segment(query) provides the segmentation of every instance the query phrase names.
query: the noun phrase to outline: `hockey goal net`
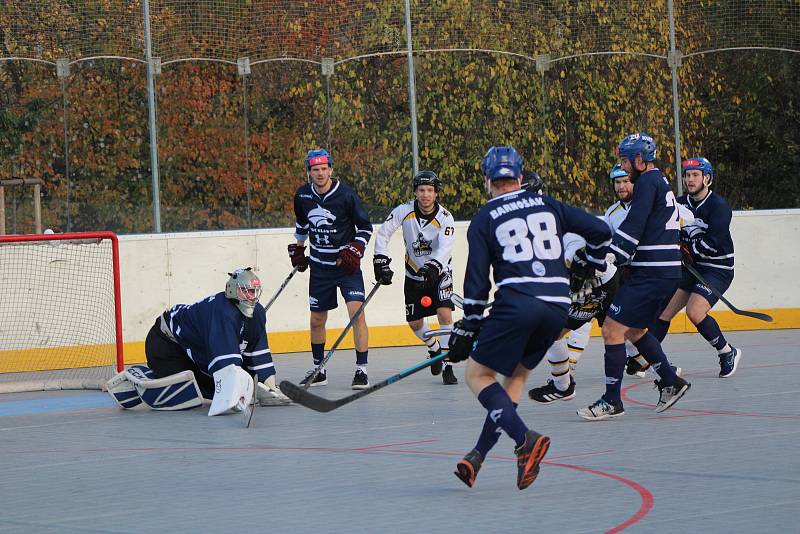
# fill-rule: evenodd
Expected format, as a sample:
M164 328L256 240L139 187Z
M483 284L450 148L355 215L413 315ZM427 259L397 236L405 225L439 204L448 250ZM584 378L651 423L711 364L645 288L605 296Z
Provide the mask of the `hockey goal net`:
M105 383L123 364L118 239L112 232L75 233L0 236L0 393L56 389L102 389Z

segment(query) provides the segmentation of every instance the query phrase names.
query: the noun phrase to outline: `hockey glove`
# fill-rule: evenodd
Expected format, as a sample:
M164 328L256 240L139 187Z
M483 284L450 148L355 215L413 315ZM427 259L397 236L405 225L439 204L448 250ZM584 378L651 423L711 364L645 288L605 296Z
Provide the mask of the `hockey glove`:
M580 249L575 254L569 269L570 279L570 293L578 293L583 287L585 282L595 276L595 268L589 262L586 256L585 249Z
M257 399L261 406L282 406L289 405L293 402L289 398L285 396L276 384L275 375L272 375L257 385L256 391Z
M339 253L337 263L342 271L349 275L359 272L360 268L360 262L363 257L365 247L359 241L352 241L345 246Z
M309 261L307 256L305 256L305 245L292 244L288 245L288 251L292 266L297 268L298 272L303 272L309 267Z
M479 330L466 328L463 319L455 323L450 334L449 345L449 352L447 358L448 361L456 363L468 359L472 351Z
M423 278L421 284L424 289L429 290L437 288L442 275L442 266L437 260L430 260L421 267L417 273L417 275Z
M393 272L389 266L391 259L387 256L378 254L374 256L373 261L374 273L376 282L382 285L390 285L392 282Z

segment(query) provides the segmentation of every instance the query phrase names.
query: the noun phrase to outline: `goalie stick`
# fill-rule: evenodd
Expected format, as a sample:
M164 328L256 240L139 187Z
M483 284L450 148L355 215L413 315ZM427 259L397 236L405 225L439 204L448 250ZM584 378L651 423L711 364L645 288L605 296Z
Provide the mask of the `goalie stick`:
M285 288L289 282L299 269L295 266L276 291L264 307L266 312L268 310Z
M245 428L250 428L251 426L255 409L257 394L257 388L258 380L257 375L253 375L253 393L251 398L245 407L242 411L243 420Z
M693 265L684 262L684 267L702 284L708 288L711 292L725 304L727 305L730 310L739 315L746 316L761 320L767 322L773 322L773 318L767 314L738 309L729 301L715 288L706 281L699 273Z
M311 376L307 379L306 384L302 387L307 390L331 358L338 347L348 332L353 326L355 322L362 313L364 309L378 289L382 285L376 283L359 308L353 316L324 358L316 368Z
M306 407L319 412L329 412L401 380L445 358L449 352L444 352L436 357L427 359L388 378L365 389L339 399L333 400L320 397L293 383L285 380L280 383L280 390L295 402Z

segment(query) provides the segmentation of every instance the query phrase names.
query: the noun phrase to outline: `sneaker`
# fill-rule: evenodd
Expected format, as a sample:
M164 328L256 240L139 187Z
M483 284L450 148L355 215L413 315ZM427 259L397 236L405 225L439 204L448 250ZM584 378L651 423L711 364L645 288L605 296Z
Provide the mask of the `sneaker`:
M443 384L448 385L458 385L458 380L455 375L453 369L452 365L446 365L442 374L442 378Z
M655 411L659 413L665 411L675 404L688 390L692 385L680 377L677 378L674 384L670 386L662 386L660 381L654 381L660 393L658 402Z
M310 387L323 386L328 384L327 375L325 370L321 370L317 375ZM305 387L309 380L316 370L316 368L307 372L306 377L299 383Z
M645 371L649 367L649 363L646 367L641 365L636 359L635 357L628 357L626 361L626 374L631 376L635 376L639 378L644 378L646 375Z
M351 387L355 390L361 390L366 389L370 386L367 375L363 370L358 369L355 373L352 383Z
M431 375L436 376L442 373L443 363L441 359L429 365ZM439 356L442 352L441 348L434 351L429 351L429 358L433 358Z
M476 480L477 474L481 467L483 459L479 451L472 449L457 465L454 474L469 487L473 486Z
M720 370L719 377L722 378L726 378L730 377L735 373L743 351L735 347L731 347L731 351L719 355Z
M525 435L525 442L514 450L517 457L517 464L518 470L517 485L518 489L523 490L532 484L538 476L540 467L540 463L550 447L550 438L537 433L532 430L528 430Z
M569 400L575 397L576 382L573 377L570 376L570 382L568 388L564 391L559 390L555 385L552 378L549 379L546 385L529 390L528 394L531 399L539 403L545 404L549 404L558 400Z
M581 418L592 421L598 421L618 417L624 415L625 411L622 403L614 404L612 405L601 398L588 407L578 410L577 413Z

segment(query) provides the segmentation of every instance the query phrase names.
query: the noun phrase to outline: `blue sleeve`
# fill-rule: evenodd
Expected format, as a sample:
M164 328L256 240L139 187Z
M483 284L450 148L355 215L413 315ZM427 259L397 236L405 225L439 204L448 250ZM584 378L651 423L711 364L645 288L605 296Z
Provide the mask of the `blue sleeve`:
M300 197L300 191L298 190L294 197L294 211L296 220L295 229L295 237L297 241L304 241L308 238L309 228L309 222L305 210L303 209Z
M373 228L368 216L358 195L353 192L353 217L356 228L355 240L360 242L365 247L366 247L371 237L373 230Z
M587 259L603 271L606 267L605 256L611 243L612 231L608 224L603 220L588 213L583 210L566 204L562 204L562 216L564 223L563 233L572 232L584 238L586 242Z
M243 359L243 368L258 375L258 379L261 383L270 376L275 375L274 364L268 344L266 329L266 313L261 305L257 305L253 317L249 322L247 331L248 335L246 346L242 353Z
M644 229L653 207L657 190L656 185L653 180L641 180L635 186L634 193L627 216L614 234L610 248L616 259L616 264L623 264L628 263L635 252Z
M231 315L227 314L220 307L216 307L211 315L206 337L207 341L209 361L208 366L208 372L212 374L217 371L232 364L241 365L242 361L239 345L239 337L236 322ZM229 304L220 299L220 303Z
M728 251L722 251L729 239L732 216L732 211L726 202L719 202L711 214L711 217L706 221L708 227L699 240L695 241L693 245L693 252L708 256L718 256Z
M483 319L483 313L488 301L489 292L491 287L490 274L491 260L490 256L491 242L486 233L488 226L486 219L476 216L471 222L467 232L468 254L464 284L464 298L463 305L465 328L475 330L479 328Z

